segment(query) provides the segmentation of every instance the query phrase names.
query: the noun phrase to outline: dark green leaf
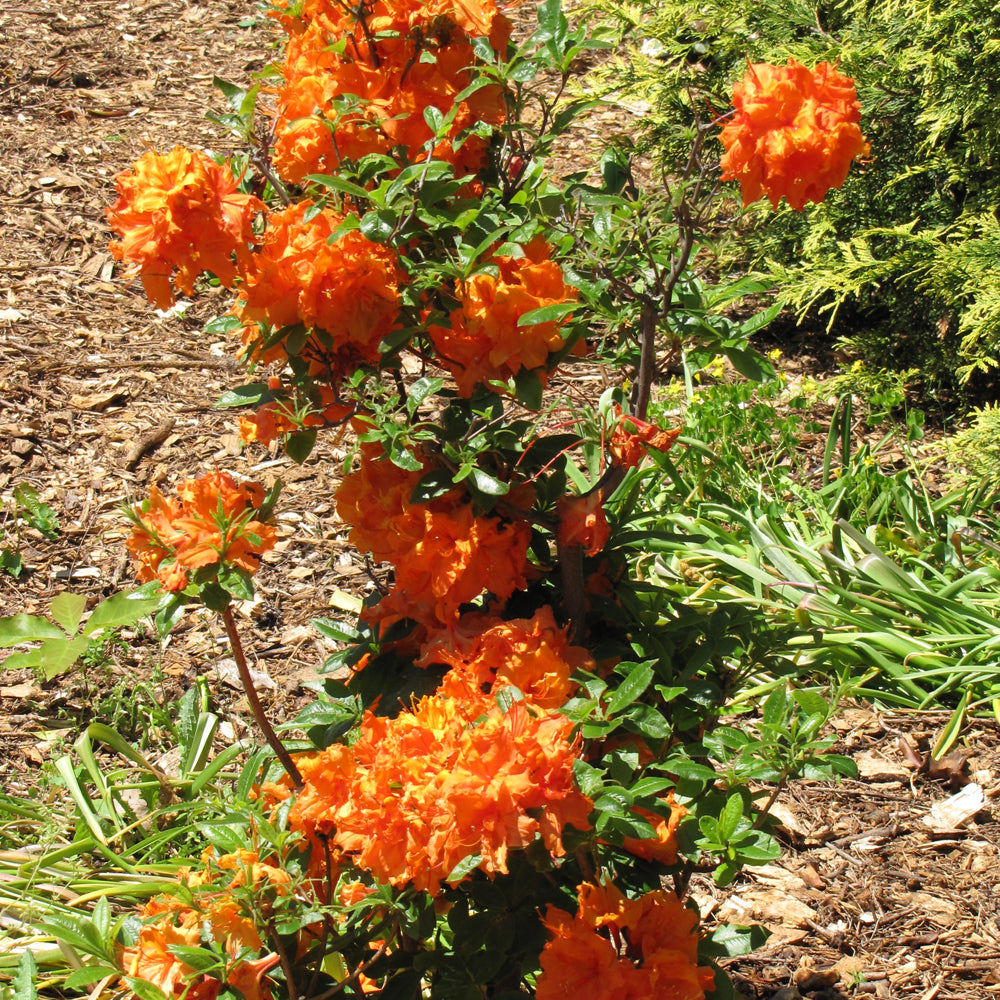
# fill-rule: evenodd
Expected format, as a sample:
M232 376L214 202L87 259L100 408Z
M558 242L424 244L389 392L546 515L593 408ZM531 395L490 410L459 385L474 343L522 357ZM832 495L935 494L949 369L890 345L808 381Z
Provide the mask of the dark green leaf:
M214 318L207 323L204 328L204 334L212 336L226 335L232 333L241 328L243 324L239 317L230 313Z
M608 715L615 715L632 703L644 693L653 679L654 673L651 661L637 664L619 665L617 672L621 673L623 666L628 669L628 673L611 695L608 707Z
M317 438L317 429L311 428L290 433L284 443L284 451L296 464L302 464L307 460L313 449Z
M370 211L364 214L361 219L360 230L365 237L372 242L382 244L387 242L392 235L399 218L398 213L389 209L382 209L377 211Z
M543 390L543 384L539 373L535 370L523 370L515 377L515 397L524 407L532 411L538 411L542 408Z

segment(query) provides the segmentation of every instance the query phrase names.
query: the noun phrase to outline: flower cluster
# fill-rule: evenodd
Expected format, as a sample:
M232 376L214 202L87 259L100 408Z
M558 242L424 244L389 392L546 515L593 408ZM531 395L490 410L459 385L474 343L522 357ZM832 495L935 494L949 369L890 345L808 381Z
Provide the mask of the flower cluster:
M380 340L392 329L399 312L399 286L403 276L394 250L372 243L356 230L331 238L344 218L328 210L316 211L308 200L270 214L261 249L246 269L240 292L240 315L247 327L243 338L250 359L267 363L288 360L287 338L269 338L265 345L255 324L265 323L277 329L302 325L312 330L310 338L295 351L307 360L315 374L327 374L378 361Z
M378 878L397 886L408 884L436 895L444 882L461 880L451 873L471 856L480 855L479 867L488 873L506 872L508 851L525 848L539 837L553 857L563 855L562 830L568 825L587 830L591 802L575 788L572 765L578 749L571 739L572 722L559 715L534 715L523 701L514 703L506 713L483 697L464 703L438 695L425 698L393 720L367 713L352 747L337 745L298 763L306 784L287 814L290 826L314 842L324 836Z
M496 380L505 381L523 370L536 371L545 379L545 367L550 355L566 346L558 321L552 320L521 327L521 318L530 312L553 304L575 301L578 290L566 284L560 267L551 260L551 249L543 238L537 237L523 248L523 257L495 256L488 263L497 270L496 276L488 271L476 274L456 286L457 308L450 313L450 327L430 326L428 333L444 364L452 374L462 395L470 396L477 385Z
M502 90L497 85L485 85L457 100L473 80L469 69L476 61L472 40L485 34L499 53L505 50L510 26L491 0L375 0L358 19L333 0L313 0L302 4L300 14L278 16L290 35L282 68L284 83L278 90L279 114L275 124L274 162L284 178L300 183L308 174L333 171L345 160L401 149L406 160L416 162L435 133L423 112L430 107L451 118L446 138L437 141L432 155L455 165L459 174L478 170L485 162L486 142L479 134L463 135L472 127L495 127L503 122L507 110Z
M206 870L199 872L181 871L180 880L193 895L193 902L187 903L174 896L158 897L141 906L139 913L143 923L135 943L122 949L120 961L126 976L143 979L158 987L167 998L193 998L197 1000L215 1000L224 985L235 988L248 1000L270 1000L271 992L263 978L279 961L279 955L271 953L253 961L242 957L248 952L258 952L264 947L254 918L233 894L234 889L259 886L280 895L288 892L290 877L283 869L260 861L256 851L242 850L235 854L223 855L213 864L220 872L233 872L227 888L221 891L212 885L215 876L206 852ZM203 943L220 944L231 958L240 958L227 969L224 982L206 973L201 974L176 954L175 947L197 947Z
M441 663L450 666L437 693L471 705L486 695L491 697L506 685L516 687L529 702L540 709L553 710L560 708L576 690L570 675L577 669L593 669L593 660L586 649L569 644L565 630L557 625L551 607L543 606L529 619L502 620L482 613L464 614L451 632L431 634L422 645L418 665Z
M235 260L244 264L249 256L248 245L253 242L253 219L264 207L258 199L238 192L237 183L228 165L219 165L202 153L177 147L165 156L150 152L135 163L132 171L117 176L118 201L106 212L110 225L123 239L111 242L110 249L115 259L137 266L149 301L164 310L174 302L171 278L178 289L191 295L195 278L203 271L213 272L225 286L231 285L237 273Z
M476 514L469 499L458 489L425 504L411 503L411 496L423 473L404 471L387 459L376 444L362 447L360 466L345 477L337 492L337 511L341 519L352 526L350 540L360 551L369 551L377 560L392 562L396 572L392 593L382 601L377 615L386 622L406 618L429 625L453 624L462 605L475 599L486 589L501 602L526 585L528 571L527 553L531 531L526 522Z
M775 208L783 195L794 210L802 210L807 202L822 202L830 189L842 186L853 160L870 152L860 129L860 111L854 82L823 61L813 71L790 58L785 66L751 63L745 76L734 88L733 101L735 113L719 134L726 151L721 160L722 180L739 180L745 206L766 194Z
M550 905L543 920L552 936L541 954L542 972L537 981L536 1000L647 1000L651 997L668 997L672 1000L703 1000L706 992L714 989L714 973L710 968L697 966L697 918L674 894L663 891L650 892L635 900L627 899L614 885L582 883L578 890L578 908L575 916Z
M276 539L274 528L254 518L264 499L264 489L256 483L237 483L229 473L216 471L203 477L182 482L177 490L178 500L165 497L154 484L148 500L130 511L134 530L125 544L138 563L138 580L145 582L158 578L166 589L179 592L187 585L189 572L214 565L235 567L248 573L256 572L262 554L274 547Z

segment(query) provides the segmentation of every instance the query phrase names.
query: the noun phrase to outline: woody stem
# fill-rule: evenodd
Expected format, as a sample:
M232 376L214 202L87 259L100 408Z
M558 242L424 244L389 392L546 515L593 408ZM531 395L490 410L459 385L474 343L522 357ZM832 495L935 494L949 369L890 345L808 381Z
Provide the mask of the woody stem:
M293 781L296 791L300 790L304 785L301 775L289 753L278 737L265 714L251 677L244 653L242 643L237 630L231 607L227 605L222 614L232 652L237 665L239 675L254 718L264 735L269 745L276 755Z

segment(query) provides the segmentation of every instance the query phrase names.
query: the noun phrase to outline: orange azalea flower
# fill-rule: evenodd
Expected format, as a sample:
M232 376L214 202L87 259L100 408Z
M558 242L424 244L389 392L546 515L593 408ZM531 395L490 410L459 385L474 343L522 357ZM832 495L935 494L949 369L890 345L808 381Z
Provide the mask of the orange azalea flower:
M598 555L606 546L610 536L610 530L604 510L602 490L595 490L583 496L565 496L558 498L557 511L559 521L557 537L560 546L575 546L583 548L586 555L592 557Z
M668 819L644 809L635 810L653 825L656 834L655 838L643 839L628 837L624 838L623 848L630 853L647 861L655 861L662 864L669 865L676 863L678 855L678 846L676 836L677 827L687 813L686 809L673 801L672 791L665 802L669 808L670 814Z
M217 471L199 479L183 481L178 488L179 501L164 498L155 485L151 488L150 500L134 508L130 514L134 527L126 546L139 563L138 578L143 583L158 577L167 590L178 591L187 586L187 572L206 566L228 563L251 573L257 571L261 554L274 547L276 539L275 529L253 518L253 514L264 500L264 489L255 483L238 484L228 473Z
M854 81L823 61L812 71L791 58L785 67L750 63L745 77L734 86L733 102L736 112L719 134L726 151L721 160L722 180L739 180L745 206L766 194L775 209L783 194L793 209L802 210L807 201L822 202L829 189L842 186L853 160L871 151L860 130L860 111Z
M350 541L360 551L370 551L377 560L392 562L396 570L392 591L374 611L373 617L386 623L405 618L432 625L453 625L462 604L475 600L486 589L502 602L527 584L527 551L531 535L530 526L524 521L507 521L495 516L477 516L462 491L455 490L427 504L411 504L410 497L423 472L402 470L384 457L378 445L363 445L360 466L345 477L336 494L339 518L352 526Z
M433 695L392 720L366 713L358 740L350 747L338 745L298 762L305 784L288 813L289 825L311 839L326 834L362 867L397 887L408 883L435 895L457 865L471 855L481 854L480 867L488 873L506 872L508 851L527 847L538 836L556 858L564 853L561 834L567 824L586 830L591 802L574 787L573 766L577 745L569 740L573 724L562 716L532 717L522 701L505 713L483 698L467 706L448 698Z
M596 1000L648 1000L652 997L664 997L673 1000L704 1000L705 992L714 989L714 973L710 968L697 966L697 918L674 894L661 891L650 892L636 900L628 900L615 886L584 883L579 887L576 917L550 905L543 921L553 936L543 949L540 960L542 972L536 983L537 1000L574 1000L581 997Z
M660 451L668 450L680 434L681 427L665 431L653 424L633 416L623 414L620 407L616 406L614 426L610 442L610 450L613 464L625 468L637 467L646 453L647 448L651 447Z
M256 197L237 192L237 182L227 164L221 166L202 153L176 147L167 155L148 153L135 164L132 172L120 174L117 179L118 202L107 210L108 223L123 238L110 244L111 253L117 260L136 265L149 300L163 310L174 302L170 279L176 269L175 286L180 290L191 295L195 278L206 269L217 276L224 285L230 286L237 273L232 257L245 264L249 257L248 244L255 242L252 230L254 216L265 207Z
M482 168L488 144L477 135L458 141L459 134L475 124L501 125L506 115L505 97L499 86L485 86L455 105L455 97L473 81L469 68L477 62L470 36L447 14L433 14L431 4L374 4L365 19L366 31L356 20L347 25L342 11L317 10L317 4L306 5L288 43L283 70L285 85L277 90L279 113L275 126L274 162L281 175L296 183L312 172L335 170L343 160L402 147L408 160L416 162L433 133L424 116L424 109L433 106L446 115L454 113L446 139L438 143L433 156L455 164L459 175ZM510 25L501 15L476 19L505 48ZM343 99L349 95L359 100L345 109Z
M168 998L181 995L191 979L197 975L194 969L177 958L169 949L175 945L198 946L201 934L200 915L189 909L178 923L175 910L152 900L140 909L140 916L150 917L162 913L158 920L143 923L135 944L122 951L122 968L127 976L140 978L157 986Z
M331 243L331 237L343 218L325 209L306 221L311 205L307 200L271 214L261 250L244 271L241 318L250 323L265 322L275 327L290 327L300 323L326 335L315 334L299 353L322 371L350 364L378 362L380 341L393 329L399 313L399 285L404 278L394 250L369 242L359 231L347 232ZM252 360L267 363L288 358L284 342L279 341L266 351L251 343L246 351Z
M578 668L593 669L593 661L585 648L570 645L566 637L566 630L558 627L551 608L543 605L531 619L502 620L480 613L464 614L449 633L438 631L431 634L423 645L417 664L421 666L442 663L451 666L438 689L438 694L472 704L483 697L484 692L491 696L502 688L511 685L519 689L530 703L545 710L555 710L564 704L577 688L569 677Z
M312 388L309 402L304 405L293 390L286 390L279 398L264 404L252 415L239 417L239 434L244 443L258 442L266 446L287 434L306 428L342 425L355 412L354 407L343 403L331 385L316 384ZM281 393L282 388L280 378L270 378L269 389L275 393Z
M494 380L504 381L524 370L536 370L545 379L544 367L550 355L564 347L558 320L521 327L518 322L525 314L548 305L576 300L578 290L566 284L560 267L550 259L550 248L543 238L537 237L524 247L524 257L499 256L490 261L499 268L499 277L486 273L475 274L455 288L460 307L450 313L450 328L431 326L428 331L445 367L454 375L460 394L470 396L477 385Z

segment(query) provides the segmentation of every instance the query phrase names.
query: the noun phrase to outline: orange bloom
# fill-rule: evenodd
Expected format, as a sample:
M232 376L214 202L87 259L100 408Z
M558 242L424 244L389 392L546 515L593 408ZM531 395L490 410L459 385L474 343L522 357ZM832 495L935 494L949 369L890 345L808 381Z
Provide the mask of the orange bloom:
M733 89L734 115L721 131L720 138L726 151L721 160L722 180L739 180L745 206L766 194L775 209L783 194L793 209L802 210L807 201L822 202L829 189L842 186L853 160L870 152L859 127L860 111L854 81L823 61L812 71L791 58L785 67L751 63L744 78Z
M176 147L167 155L148 153L135 163L133 172L120 174L117 179L118 201L107 210L108 223L123 238L110 244L111 253L117 260L136 265L149 300L162 310L174 302L171 279L176 268L174 283L179 290L191 295L195 278L204 270L214 273L225 286L230 286L238 271L231 257L244 264L249 257L248 244L254 242L252 225L255 214L265 208L257 198L237 192L237 182L227 164L220 166L203 153Z
M705 991L714 988L714 973L710 968L697 966L697 918L674 894L661 891L650 892L636 900L628 900L615 886L584 883L579 887L576 917L550 905L543 921L553 936L541 953L542 972L536 983L537 1000L649 1000L652 996L674 1000L704 1000Z
M578 290L566 284L560 267L550 259L550 248L543 238L537 237L524 247L524 257L498 256L489 261L499 269L499 276L480 272L456 286L459 307L450 313L450 327L431 326L428 332L442 362L454 377L461 395L470 396L477 385L494 380L504 381L524 370L538 370L544 381L546 374L543 370L550 355L564 347L559 320L524 326L519 325L522 316L544 306L576 300Z
M126 975L147 980L163 991L168 998L193 997L199 1000L214 1000L224 984L235 986L249 1000L270 1000L270 990L262 981L263 975L278 962L278 955L270 954L258 959L238 961L229 968L225 983L206 974L201 975L171 952L173 946L197 947L204 942L220 943L231 957L262 949L263 943L254 921L228 891L219 891L212 886L213 872L207 866L205 871L193 873L182 870L179 877L195 897L191 904L169 895L156 898L140 907L139 914L144 920L136 942L121 951L121 964ZM290 876L280 868L259 862L256 852L242 850L236 855L223 855L215 864L221 870L239 869L229 888L268 882L277 887L279 893L287 892Z
M239 433L242 440L247 443L257 442L267 445L289 433L312 427L336 426L344 423L354 412L354 407L341 402L333 387L329 385L317 384L311 387L308 400L304 402L294 390L287 391L278 398L264 404L251 416L239 416ZM271 391L277 393L282 389L279 377L268 380Z
M437 694L471 704L482 698L484 693L491 696L505 686L513 686L519 689L530 703L545 710L555 710L564 704L577 687L569 678L577 668L593 669L593 662L588 651L568 643L565 629L557 627L551 607L543 606L531 619L501 620L480 613L464 614L449 633L434 632L422 646L418 665L425 666L435 663L447 664L451 668L442 680Z
M681 427L665 431L653 424L633 416L623 414L620 407L616 407L615 422L610 442L610 450L613 464L626 468L637 467L645 456L647 448L651 447L660 451L668 451L680 433Z
M488 873L506 872L508 851L525 848L538 837L556 858L564 853L561 834L567 824L586 830L591 803L573 785L573 761L578 746L569 740L573 724L562 716L532 717L523 702L515 703L506 714L483 698L465 707L448 697L427 697L392 720L366 713L358 740L350 747L338 745L298 762L305 784L288 814L289 825L311 839L323 834L381 880L399 886L410 883L435 895L457 865L472 855L481 855L479 866Z
M557 539L561 546L577 546L583 548L586 555L593 557L599 554L607 544L610 536L610 530L604 510L602 492L598 490L582 496L563 496L558 500L557 509L559 520Z
M165 499L155 485L151 487L150 499L132 510L133 532L125 544L139 564L138 577L141 583L158 577L167 590L178 591L187 586L187 572L207 566L226 563L252 573L259 567L260 555L274 547L276 539L275 529L253 518L253 514L264 500L264 489L255 483L238 484L228 473L217 471L201 478L182 482L178 489L179 500Z
M629 837L624 838L623 848L630 853L647 861L655 861L662 864L669 865L676 863L678 855L678 846L676 836L677 827L687 813L686 808L673 802L673 795L671 792L665 803L670 809L669 819L640 808L635 810L653 825L656 837L647 839L641 839Z
M350 542L361 551L370 551L376 559L393 563L396 571L392 592L380 603L375 615L385 623L405 618L432 625L452 625L462 605L478 598L486 589L502 602L527 584L527 551L531 535L530 526L524 521L507 521L495 516L478 516L461 490L455 490L427 504L410 503L412 493L423 472L402 470L383 457L377 444L362 447L360 466L345 477L336 494L338 515L351 526Z
M331 243L331 237L343 218L325 209L306 221L311 202L302 202L271 214L262 249L245 269L242 290L242 318L250 324L264 322L278 328L302 324L317 331L298 352L315 366L316 372L378 362L380 341L393 329L399 313L399 285L403 278L394 250L369 242L358 230L345 233ZM246 352L252 360L266 363L287 359L286 342L280 339L266 349L251 341Z
M454 113L446 138L434 148L434 157L453 163L459 175L482 168L488 145L481 136L458 137L473 125L501 125L506 115L505 97L499 86L485 86L456 104L455 97L473 81L470 69L477 59L464 23L487 29L496 45L506 47L510 23L495 11L476 17L463 16L448 3L375 3L365 17L366 29L331 4L304 4L301 18L294 21L283 68L285 83L277 92L279 111L273 157L279 173L297 183L310 173L335 171L342 161L401 147L411 163L424 155L423 146L435 135L422 112L432 106L445 116Z

